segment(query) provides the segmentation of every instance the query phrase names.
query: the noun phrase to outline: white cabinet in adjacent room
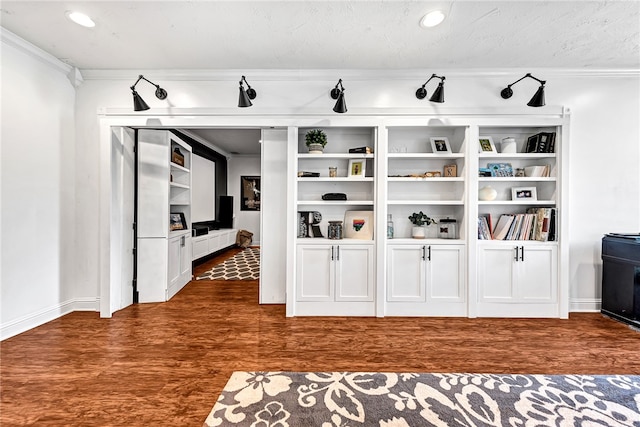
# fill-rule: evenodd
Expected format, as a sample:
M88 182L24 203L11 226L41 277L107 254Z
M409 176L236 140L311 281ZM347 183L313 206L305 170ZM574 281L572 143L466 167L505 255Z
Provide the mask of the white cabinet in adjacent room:
M298 244L297 249L298 267L296 271L296 295L298 314L303 315L374 315L374 259L373 244L337 244Z
M386 304L385 311L386 315L399 316L407 315L416 316L466 316L465 246L461 244L388 244L387 249L388 259L386 290Z
M160 302L167 301L192 279L191 262L192 253L191 232L191 147L168 130L138 130L137 148L138 166L137 262L137 286L139 302Z
M491 244L481 244L478 251L478 299L477 308L479 316L512 317L558 317L557 247L554 243L544 244L526 243L515 241L502 244L495 242Z

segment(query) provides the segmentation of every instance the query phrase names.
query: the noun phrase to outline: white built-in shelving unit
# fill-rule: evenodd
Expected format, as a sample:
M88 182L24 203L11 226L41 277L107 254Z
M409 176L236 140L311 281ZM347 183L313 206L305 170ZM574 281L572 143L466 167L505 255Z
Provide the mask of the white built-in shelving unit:
M170 131L142 129L138 131L137 151L138 155L138 184L137 257L138 269L137 286L139 294L139 302L162 302L170 299L192 279L191 211L191 147ZM172 227L170 218L172 214L180 216L184 219L184 229ZM172 161L172 153L177 149L184 156L184 164L180 165Z
M328 134L328 143L323 154L307 154L303 136L311 127L289 128L289 194L291 214L288 232L293 249L289 253L287 268L292 270L287 283L287 315L381 316L568 317L568 241L567 234L569 113L565 111L559 114L539 115L534 113L518 115L403 116L343 119L320 127ZM517 214L536 207L555 208L557 213L557 235L555 241L511 240L478 240L478 215L491 215L494 226L502 214ZM347 210L374 211L375 231L372 240L327 240L328 221L343 220ZM485 168L488 163L510 163L513 169L549 165L550 175L545 177L479 177L479 168ZM297 212L318 211L323 216L320 225L323 238L297 238ZM555 152L550 153L523 153L528 138L540 132L556 132ZM428 227L425 239L412 238L409 215L420 210L439 223ZM366 158L367 172L365 178L348 178L347 171L349 159ZM511 200L513 187L535 187L537 199ZM457 231L453 238L441 238L438 227L442 219L455 220ZM430 138L447 137L451 152L432 152ZM479 135L492 137L498 152L488 153L479 151ZM516 139L516 153L502 153L500 141L507 136ZM478 200L479 189L492 186L498 194L493 201ZM334 192L347 194L348 201L323 201L321 195ZM372 154L349 154L347 149L367 145L375 149ZM385 232L389 213L394 223L394 237L388 238ZM319 177L297 177L298 171L319 172ZM455 175L444 176L445 166L455 165ZM329 166L338 167L338 177L329 177Z

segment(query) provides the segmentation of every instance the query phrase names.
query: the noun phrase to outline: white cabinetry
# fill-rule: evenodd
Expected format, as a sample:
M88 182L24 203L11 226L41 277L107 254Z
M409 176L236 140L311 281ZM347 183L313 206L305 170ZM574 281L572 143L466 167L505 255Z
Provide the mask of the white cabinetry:
M296 239L294 286L288 291L294 294L290 300L294 307L288 307L288 315L311 315L370 316L375 315L375 226L375 212L374 208L376 189L375 173L376 169L375 153L377 140L377 129L373 127L332 127L322 129L327 133L328 141L323 154L309 154L305 144L305 134L311 128L300 128L295 135L297 142L291 157L295 163L295 168L292 172L295 215L306 212L318 212L321 218L314 229L323 236L310 237L296 224L298 232ZM372 232L367 239L347 238L336 240L328 239L328 221L344 221L347 211L370 211L374 213L370 219L364 214L365 227ZM329 193L345 193L347 200L323 200L323 195ZM373 153L349 153L349 148L369 147ZM343 223L343 234L345 238L349 227L356 228L355 224ZM304 171L319 174L313 177L302 177L297 174ZM361 163L350 171L351 160ZM329 176L330 168L337 168L336 176Z
M385 315L398 316L467 316L466 279L466 226L467 210L466 197L467 150L470 131L468 126L428 126L424 125L408 126L387 126L386 180L383 184L385 197L385 215L391 215L394 225L394 238L385 237L386 247L386 273L384 277L386 284ZM439 223L442 219L455 220L456 232L453 239L439 239L438 223L426 227L426 240L412 239L412 224L407 217L421 211ZM447 141L447 151L439 152L432 149L431 139Z
M498 152L485 152L479 149L478 168L492 169L496 165L506 165L515 173L497 174L506 176L477 176L477 195L483 187L491 186L495 191L496 197L492 200L478 200L477 205L477 217L490 218L495 229L502 216L514 218L512 230L522 230L499 240L496 233L489 239L479 233L474 235L474 250L477 260L477 269L472 280L478 280L473 289L478 292L474 299L473 311L476 316L507 317L568 317L568 250L566 238L566 195L568 175L566 169L568 129L563 120L541 120L537 123L525 121L520 123L511 124L506 121L500 125L482 125L477 128L480 137L489 136L494 142ZM554 135L554 146L551 150L539 152L527 152L527 144L543 135ZM544 227L548 232L548 239L534 234L537 211L551 214L544 221ZM546 176L533 176L518 174L517 170L528 171L534 166L548 170ZM505 138L512 138L516 141L515 152L503 152L500 142Z
M387 246L387 257L388 261L386 287L386 315L399 316L467 316L466 299L465 274L466 269L465 256L465 246L461 244L396 244L392 243Z
M137 286L139 294L139 302L158 302L167 301L191 280L191 180L191 147L169 131L153 130L139 130L137 143L138 163L138 178L137 257L138 263ZM184 157L184 165L179 165L171 161L173 153L177 148Z
M234 245L236 240L237 229L221 229L219 230L210 230L207 234L195 237L192 238L192 260L198 259L221 250Z
M479 248L478 265L478 304L477 308L479 316L538 317L558 317L558 273L557 246L553 244L543 244L516 242L492 242L492 244L481 244Z
M548 114L462 114L458 115L363 117L341 120L327 120L324 129L329 136L324 155L306 154L304 135L309 128L289 128L291 150L288 159L290 177L288 235L287 315L463 316L522 317L568 317L569 293L567 219L569 116L565 109ZM366 298L342 301L340 289L338 268L357 272L348 280L361 289L366 289L359 281L363 273L355 264L363 261L335 262L335 250L339 247L343 257L345 245L354 242L326 239L328 221L343 221L347 210L370 210L375 216L374 238L370 242L373 259L371 294L360 292L353 295L371 297L373 305ZM479 233L479 225L484 217L494 228L502 216L529 216L526 224L531 224L532 215L549 211L556 215L547 219L554 227L553 238L545 239L532 233L517 233L507 240L494 240L490 234ZM295 214L303 211L317 211L323 216L318 225L323 238L300 238ZM421 211L438 222L428 227L424 239L412 238L410 216ZM542 134L555 134L555 149L528 152L527 143ZM350 158L363 158L367 163L367 176L355 178L347 176ZM346 193L347 201L321 200L324 193ZM455 222L455 235L440 233L444 219ZM375 148L372 154L348 154L348 148L364 146ZM549 172L543 176L515 174L520 170L530 170L536 166ZM480 148L480 137L493 139L496 150L486 151ZM480 200L481 189L488 186L495 190L496 198ZM391 238L385 235L388 214L392 217L395 232ZM513 169L513 176L498 173L487 176L487 169ZM446 150L434 149L431 141L446 140ZM299 171L318 173L317 177L296 177ZM501 141L510 137L510 149L503 153ZM337 167L337 177L329 177L329 167ZM357 124L357 127L339 126L343 123Z
M304 315L374 315L374 261L373 244L349 244L299 244L297 248L297 258L298 262L296 280L297 285L296 294L298 313Z

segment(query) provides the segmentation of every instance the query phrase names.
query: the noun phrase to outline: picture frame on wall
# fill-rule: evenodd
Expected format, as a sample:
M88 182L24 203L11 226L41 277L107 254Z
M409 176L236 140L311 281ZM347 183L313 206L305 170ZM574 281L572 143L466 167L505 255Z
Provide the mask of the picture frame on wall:
M478 148L480 153L488 154L493 153L493 154L497 153L497 151L493 140L491 136L479 136L479 144Z
M451 154L452 152L451 147L449 141L447 137L430 137L431 149L434 154Z
M179 212L177 213L169 213L169 225L170 231L188 230L185 217L183 212Z
M535 186L533 187L514 187L511 189L512 193L512 201L528 201L537 200L537 190Z
M366 159L350 159L348 169L348 178L354 178L356 177L361 178L365 177L366 169Z
M241 211L260 211L260 200L261 176L241 176L240 203Z

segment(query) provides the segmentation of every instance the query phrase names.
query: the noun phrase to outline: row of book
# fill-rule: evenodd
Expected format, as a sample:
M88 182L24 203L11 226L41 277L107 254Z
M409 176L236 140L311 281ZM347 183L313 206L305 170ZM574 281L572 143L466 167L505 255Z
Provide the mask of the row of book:
M557 212L556 208L543 207L533 207L527 209L526 213L516 214L502 214L493 228L492 219L491 214L483 214L478 217L478 240L525 240L548 241L555 241L557 234Z
M524 152L529 153L555 153L556 132L541 132L539 133L528 137Z

